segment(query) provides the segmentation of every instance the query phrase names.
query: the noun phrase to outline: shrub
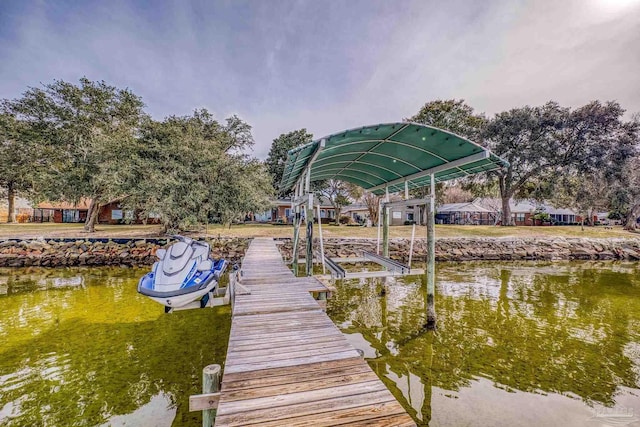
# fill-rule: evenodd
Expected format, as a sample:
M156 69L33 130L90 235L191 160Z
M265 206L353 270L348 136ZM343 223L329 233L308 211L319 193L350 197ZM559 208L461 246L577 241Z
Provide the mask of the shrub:
M342 224L348 224L352 222L352 219L348 216L341 216L339 219L339 223Z

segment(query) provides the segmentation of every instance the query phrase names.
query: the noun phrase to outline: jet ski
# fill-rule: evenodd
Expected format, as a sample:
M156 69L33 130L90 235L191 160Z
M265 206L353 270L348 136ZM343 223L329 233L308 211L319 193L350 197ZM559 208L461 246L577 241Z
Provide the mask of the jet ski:
M210 247L207 243L180 236L173 236L178 240L166 249L159 249L156 253L158 261L153 264L152 270L141 278L138 285L138 292L165 306L165 311L175 308L184 306L194 301L200 300L201 308L205 306L210 292L214 291L222 274L228 265L224 259L214 260L210 257Z

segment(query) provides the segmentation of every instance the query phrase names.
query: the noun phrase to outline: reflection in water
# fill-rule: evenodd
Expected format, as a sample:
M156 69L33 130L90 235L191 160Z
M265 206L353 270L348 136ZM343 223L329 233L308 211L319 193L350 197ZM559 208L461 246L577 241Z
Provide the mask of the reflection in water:
M634 264L594 263L471 263L467 264L439 264L436 279L436 307L439 327L436 333L424 331L426 287L422 277L371 279L337 282L337 291L329 302L328 314L347 336L358 334L353 343L364 351L369 364L419 424L448 425L584 425L588 420L603 422L597 417L603 408L622 415L626 409L640 415L640 267Z
M200 393L202 367L212 363L221 363L225 356L231 316L227 307L203 310L191 310L165 315L161 306L136 293L137 280L147 270L137 269L102 268L84 269L0 269L0 343L0 426L48 425L57 426L133 425L200 425L200 413L188 413L188 395Z

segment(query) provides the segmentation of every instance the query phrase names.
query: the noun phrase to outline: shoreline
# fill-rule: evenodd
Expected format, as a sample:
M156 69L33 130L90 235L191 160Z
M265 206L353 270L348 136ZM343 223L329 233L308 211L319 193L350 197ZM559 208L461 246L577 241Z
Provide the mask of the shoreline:
M456 238L440 238L436 240L436 261L512 261L597 260L640 260L640 239L630 238L565 238L460 237ZM47 267L86 266L147 266L155 263L155 251L166 246L170 238L108 238L96 238L0 239L0 267L28 267L32 266ZM359 257L363 250L376 252L376 239L364 238L325 238L324 242L325 254L330 257ZM211 251L214 258L222 257L231 262L239 262L244 254L251 238L229 238L222 237L205 239L211 246ZM407 262L410 240L405 238L390 239L389 249L390 257L401 262ZM413 259L421 262L426 257L426 239L415 239ZM292 238L275 238L284 257L289 261L292 257ZM304 257L304 239L301 239L299 256Z

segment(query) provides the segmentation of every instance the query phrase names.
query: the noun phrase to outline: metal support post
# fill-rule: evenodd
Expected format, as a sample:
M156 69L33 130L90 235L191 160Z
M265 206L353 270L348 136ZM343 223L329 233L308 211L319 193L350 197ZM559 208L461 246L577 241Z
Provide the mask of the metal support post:
M312 276L313 272L313 252L312 248L313 244L313 221L314 217L313 202L313 193L307 193L308 199L306 203L306 212L305 216L306 226L306 276Z

